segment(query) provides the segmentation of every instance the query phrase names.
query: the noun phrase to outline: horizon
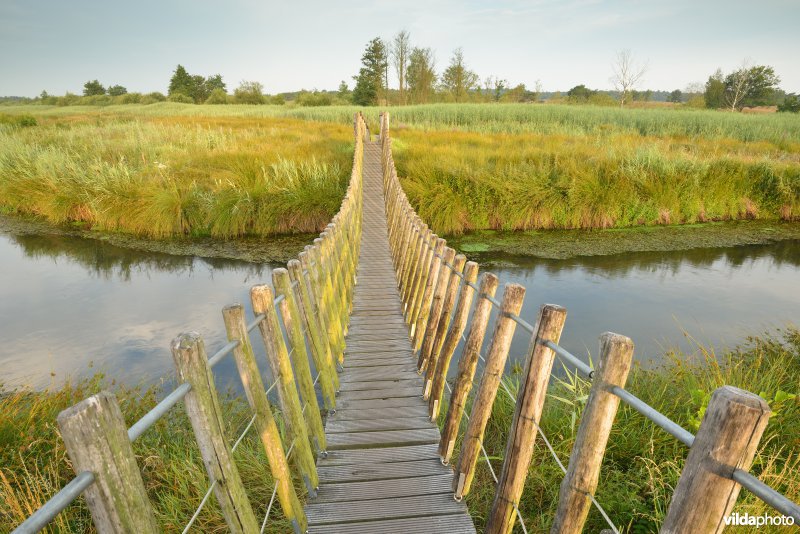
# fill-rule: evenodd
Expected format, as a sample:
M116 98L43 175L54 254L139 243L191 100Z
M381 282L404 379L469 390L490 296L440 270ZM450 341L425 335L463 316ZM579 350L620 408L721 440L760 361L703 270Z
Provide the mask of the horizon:
M311 90L335 90L343 79L352 89L366 42L377 36L389 41L402 28L410 33L412 46L431 47L435 52L437 73L446 68L454 48L462 47L468 68L484 79L492 75L532 90L540 80L543 92L565 92L578 84L602 91L614 90L609 80L616 53L629 48L637 62L649 67L637 90L684 91L690 84L703 83L720 67L725 74L738 68L745 59L774 68L786 93L800 92L800 72L794 54L800 43L793 26L800 17L800 4L784 0L768 0L759 7L765 16L754 25L751 11L736 8L737 3L713 1L699 6L683 0L666 5L645 5L631 0L507 1L498 4L476 1L461 4L451 1L434 4L412 1L398 9L389 1L363 7L355 3L266 6L246 0L239 0L222 10L209 2L174 2L165 6L147 0L133 12L85 0L66 5L48 0L32 2L11 0L0 7L0 46L14 52L0 57L0 95L36 97L44 90L50 94L81 93L85 82L96 79L106 86L120 84L132 92L166 92L170 77L179 63L194 75L222 74L230 93L243 80L260 82L269 94ZM397 87L396 77L390 73L390 87Z

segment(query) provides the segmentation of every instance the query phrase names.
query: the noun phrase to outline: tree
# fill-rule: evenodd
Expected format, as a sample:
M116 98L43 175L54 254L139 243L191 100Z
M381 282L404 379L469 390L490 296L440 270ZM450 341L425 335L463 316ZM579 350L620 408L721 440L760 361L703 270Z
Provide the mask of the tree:
M580 84L570 89L567 93L568 101L576 103L583 103L588 102L589 98L597 92L587 88L584 84Z
M108 88L108 94L111 96L120 96L128 93L127 89L124 87L120 85L113 85Z
M613 74L610 79L620 96L620 107L624 107L625 103L630 100L633 90L642 80L647 70L647 64L637 65L633 55L630 50L626 49L618 52L615 61L612 66Z
M193 92L194 82L192 77L180 63L176 68L170 80L168 91L168 95L179 93L189 97Z
M102 95L106 94L106 88L96 80L88 81L84 84L84 88L83 92L84 96L93 96Z
M353 100L356 105L374 105L378 103L378 99L384 91L385 85L385 75L388 64L386 44L378 37L369 42L362 57L362 66L358 75L354 77L356 83L353 93Z
M800 113L800 98L794 93L786 94L782 103L778 105L777 112L783 112Z
M745 106L754 106L771 104L771 99L781 79L776 75L772 67L763 65L749 67L749 63L746 59L742 64L741 68L728 75L725 79L725 91L726 103L732 111L739 110Z
M405 30L401 30L395 37L392 44L392 48L391 52L392 60L398 79L399 95L401 104L405 104L407 96L407 74L410 50L410 34Z
M677 89L675 89L669 94L667 98L667 102L676 103L681 103L683 99L683 95L681 90Z
M409 63L407 73L408 87L412 103L426 103L431 101L437 79L435 71L435 63L433 51L429 48L420 48L416 47L411 50L409 57Z
M228 96L224 89L216 88L210 92L209 97L205 100L205 104L217 105L226 104L228 103Z
M478 75L467 68L463 56L463 52L461 48L456 48L453 53L450 64L444 72L442 76L442 83L443 89L450 93L455 102L462 102L466 100L470 91L476 87L479 79Z
M345 101L351 101L351 92L346 82L342 80L339 86L338 91L338 97Z
M724 76L720 68L715 73L709 77L705 85L705 90L703 94L706 108L716 109L721 108L725 105L725 98L726 86Z
M263 86L260 82L252 81L241 81L239 86L234 91L234 99L235 103L256 105L264 103Z
M216 74L206 78L205 83L206 90L210 93L217 89L219 89L226 93L227 87L220 74Z

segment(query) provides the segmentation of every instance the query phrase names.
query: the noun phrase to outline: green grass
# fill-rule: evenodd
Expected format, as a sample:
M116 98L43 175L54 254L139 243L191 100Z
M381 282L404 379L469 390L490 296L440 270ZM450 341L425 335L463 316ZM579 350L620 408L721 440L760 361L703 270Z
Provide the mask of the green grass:
M475 230L585 229L684 224L743 219L792 220L800 219L800 118L790 114L750 115L709 111L665 109L625 109L561 105L440 104L391 108L395 158L404 188L418 213L438 234L455 235ZM0 126L0 204L4 209L41 215L53 222L82 221L100 230L123 231L153 237L176 235L209 235L222 238L318 230L335 211L344 189L351 144L350 125L357 107L215 106L163 103L148 105L90 107L6 106L7 123L28 116L38 127ZM377 132L377 107L366 111L373 132Z
M761 441L751 472L796 503L800 500L800 331L792 328L777 334L753 338L741 347L719 355L701 346L693 357L672 353L667 354L663 365L656 368L634 367L626 388L685 428L696 432L710 393L722 385L733 385L762 395L769 403L773 414ZM683 445L626 406L621 405L614 424L602 467L596 498L622 531L634 533L657 532L663 520L688 451ZM562 377L551 382L541 425L562 462L567 464L590 384L573 374L562 373ZM558 491L563 474L539 437L520 505L529 532L548 532L557 504ZM515 404L500 390L485 435L484 443L496 473L501 467ZM492 505L494 485L485 462L481 457L472 492L465 500L480 532ZM743 489L734 511L756 515L779 513ZM593 506L586 528L586 532L598 532L607 526ZM519 377L509 376L506 381L515 396Z
M761 394L769 403L773 412L750 472L797 503L800 497L800 330L790 328L779 333L752 338L742 347L720 354L701 347L694 356L668 353L662 366L654 368L634 367L626 388L686 428L695 433L711 392L722 385L732 385ZM8 532L49 498L73 476L54 420L59 412L107 386L115 391L129 426L151 408L162 393L159 388L129 388L108 382L100 375L92 379L42 392L16 391L0 396L0 533ZM597 498L623 532L656 532L662 522L687 453L685 447L632 410L622 405L616 418L602 468ZM133 445L159 525L166 532L178 532L191 516L207 488L206 475L186 415L179 404ZM551 383L541 425L563 463L568 460L590 384L566 372ZM537 442L520 507L530 532L547 532L557 504L558 489L563 475L541 441ZM273 487L266 458L255 433L248 434L234 455L257 515L263 516ZM483 440L497 473L500 469L513 413L513 401L500 391ZM494 496L494 484L482 458L467 503L479 532L483 527ZM90 515L82 499L58 516L50 532L92 532ZM244 399L229 397L223 402L229 440L235 440L251 415ZM198 530L205 532L226 531L220 512L212 497L198 519ZM757 515L776 513L744 489L734 510ZM594 508L588 519L587 532L598 532L606 525ZM278 507L272 513L271 532L287 531ZM510 375L505 380L515 396L518 376Z
M5 211L35 215L57 224L80 222L96 230L119 231L154 238L177 236L211 236L221 238L320 231L337 210L346 188L352 149L352 133L343 125L275 118L267 121L159 116L134 118L94 113L56 116L38 115L37 126L23 128L0 124L0 203Z
M21 390L0 395L0 533L8 533L64 486L74 475L55 422L59 412L103 389L111 388L116 394L127 424L131 425L154 406L163 393L161 387L133 388L115 384L98 375L89 379L41 392ZM164 532L181 532L202 499L208 486L207 475L183 406L179 404L134 443L133 447L159 527ZM273 490L273 483L267 459L257 433L251 430L233 454L257 517L263 518ZM44 532L95 532L84 498L80 498L59 515ZM233 444L251 417L249 406L240 398L228 396L223 401L228 440ZM212 496L195 522L195 532L228 532L218 504ZM267 532L287 532L292 528L282 515L279 506L273 506Z

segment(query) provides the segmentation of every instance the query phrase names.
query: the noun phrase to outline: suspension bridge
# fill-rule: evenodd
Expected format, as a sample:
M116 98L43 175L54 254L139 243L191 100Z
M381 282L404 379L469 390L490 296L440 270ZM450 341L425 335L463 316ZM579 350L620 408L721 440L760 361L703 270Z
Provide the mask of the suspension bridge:
M379 136L371 135L362 115L355 116L353 171L341 208L323 233L284 269L273 270L272 285L262 284L250 289L254 317L248 320L241 305L229 305L222 311L229 342L209 358L201 335L191 332L176 337L171 348L180 385L128 429L113 393L102 392L59 414L58 425L77 476L12 532L18 534L38 532L82 495L99 533L161 533L131 445L161 417L183 401L209 478L208 490L182 531L191 532L201 510L213 495L231 533L287 531L337 533L468 533L476 530L464 499L471 492L478 464L485 462L496 485L494 500L484 522L487 533L528 532L525 515L519 509L535 445L545 447L564 474L556 512L549 522L552 533L581 533L591 507L597 508L611 532L618 532L628 519L610 517L595 497L603 456L620 402L688 447L688 455L660 531L670 533L721 532L743 486L783 515L800 523L800 507L748 472L771 411L759 396L726 385L714 392L696 436L624 389L633 356L633 341L616 333L601 334L598 365L593 368L558 345L567 310L545 303L533 323L519 316L526 289L507 283L497 298L499 279L463 257L433 233L415 213L400 185L392 157L388 114L383 113ZM592 382L568 463L559 458L539 423L556 357ZM233 356L253 416L236 440L228 439L213 375L215 365ZM251 503L235 461L237 445L251 432L258 433L275 485L263 518L255 515L264 503ZM482 442L497 394L506 396L516 405L503 457L493 463ZM502 379L512 339L518 330L531 338L516 395ZM259 368L251 336L264 344L270 372ZM491 334L486 337L493 307L497 312Z

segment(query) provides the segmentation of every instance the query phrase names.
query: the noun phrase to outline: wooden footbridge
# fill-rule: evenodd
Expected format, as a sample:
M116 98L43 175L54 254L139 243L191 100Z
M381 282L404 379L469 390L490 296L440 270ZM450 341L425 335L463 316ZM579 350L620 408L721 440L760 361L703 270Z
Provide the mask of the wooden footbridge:
M486 272L478 281L478 266L447 246L416 215L400 185L392 158L388 114L381 115L381 133L375 141L360 113L355 118L355 146L351 181L339 212L318 239L283 269L273 270L273 285L257 285L250 290L254 317L248 322L241 304L222 310L229 343L208 358L199 333L181 334L171 346L180 385L128 429L113 394L104 391L59 414L58 424L77 476L12 532L18 534L37 532L82 494L99 533L158 533L164 530L152 505L131 445L166 412L183 400L209 477L208 490L182 532L191 531L212 493L231 532L418 533L475 533L474 516L488 533L528 532L525 523L540 512L524 501L523 492L535 443L546 447L564 473L555 514L547 522L552 533L581 533L591 507L595 506L613 533L630 518L610 517L594 497L606 445L620 401L690 448L661 531L672 533L721 532L743 486L791 520L800 523L800 507L748 472L770 414L768 405L757 395L726 386L713 393L697 435L692 434L624 389L633 354L633 342L622 335L603 333L595 369L558 346L567 311L556 305L543 305L533 325L519 316L526 289L509 283L497 299L498 277ZM555 357L591 381L591 389L566 467L539 425ZM213 367L232 354L253 416L240 436L229 436L214 383ZM262 443L275 485L270 502L252 503L236 464L236 447L252 431ZM504 454L492 460L484 447L483 438L497 394L506 395L516 404ZM531 337L516 393L502 380L511 342L517 328ZM488 469L496 485L492 507L469 512L465 503L478 469ZM265 345L270 374L259 368L250 337L257 328ZM491 337L486 336L492 308L498 308ZM450 365L459 346L457 370Z

